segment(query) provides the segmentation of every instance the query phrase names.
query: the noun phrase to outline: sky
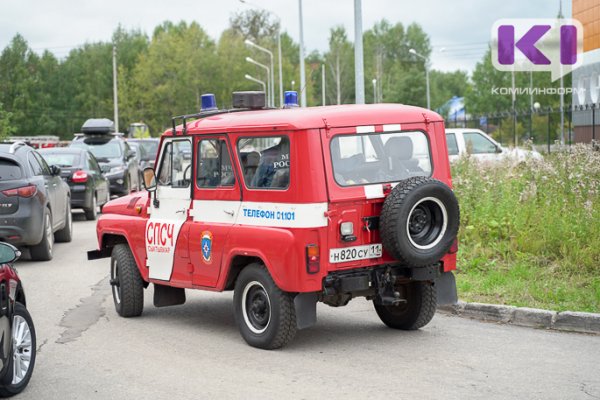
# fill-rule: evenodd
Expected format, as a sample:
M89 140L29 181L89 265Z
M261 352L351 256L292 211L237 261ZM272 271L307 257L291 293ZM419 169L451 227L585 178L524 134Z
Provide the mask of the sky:
M265 8L280 17L283 28L298 42L299 36L299 19L298 0L247 0L245 5L239 0L171 0L167 1L145 0L70 0L0 0L0 49L4 49L18 32L27 40L31 48L40 53L47 49L60 58L65 58L70 50L87 42L110 41L113 32L119 24L128 29L140 29L150 35L155 27L164 21L197 21L215 40L228 25L231 14L250 8ZM406 25L416 21L429 34L433 48L431 59L432 68L447 71L461 69L470 73L483 56L490 38L491 27L496 20L503 18L553 18L558 14L559 0L362 0L362 19L363 31L370 28L377 22L385 18L392 23L400 22ZM308 53L313 50L326 51L330 28L341 24L346 28L350 39L354 39L354 0L302 0L305 49ZM571 0L563 0L563 12L567 18L571 16Z

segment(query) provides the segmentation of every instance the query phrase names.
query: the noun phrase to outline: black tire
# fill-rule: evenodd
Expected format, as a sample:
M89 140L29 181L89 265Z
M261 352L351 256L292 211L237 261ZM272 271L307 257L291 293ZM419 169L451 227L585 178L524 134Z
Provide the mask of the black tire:
M90 208L88 208L84 209L85 216L86 220L96 220L97 216L97 204L96 193L92 194L92 203Z
M407 296L407 302L396 306L385 306L374 304L376 312L383 323L391 328L403 330L416 330L428 324L435 314L437 305L437 293L434 285L428 282L411 282L406 284Z
M257 262L245 267L240 273L236 281L234 295L234 311L236 322L245 341L251 346L263 349L276 349L285 345L294 338L297 329L295 311L292 296L278 288L265 267Z
M20 303L16 302L14 307L13 328L15 328L18 316L20 325L25 323L29 330L29 345L27 345L27 335L21 339L14 336L19 333L13 329L13 342L8 369L6 375L0 382L0 397L8 397L13 396L23 391L28 384L31 378L34 369L36 357L36 335L34 325L31 317L25 306ZM16 376L14 368L18 368L22 366L21 372L26 371L21 375ZM28 355L29 360L27 365L24 363ZM17 363L17 358L21 361Z
M67 208L65 218L65 226L60 230L55 233L55 238L56 242L72 242L72 233L73 225L71 209L70 202L70 198L68 200Z
M383 246L392 257L407 265L414 266L426 266L437 262L448 252L458 233L460 216L458 202L452 190L445 184L435 179L424 177L412 177L400 182L387 197L384 203L380 219L381 234Z
M143 310L144 292L144 283L137 266L134 258L127 244L118 244L113 249L111 259L111 281L113 297L116 311L121 316L126 318L140 316Z
M30 251L31 259L35 261L48 261L52 259L53 255L54 235L52 231L52 219L51 214L48 208L45 208L43 220L43 237L40 243L36 245L30 247Z

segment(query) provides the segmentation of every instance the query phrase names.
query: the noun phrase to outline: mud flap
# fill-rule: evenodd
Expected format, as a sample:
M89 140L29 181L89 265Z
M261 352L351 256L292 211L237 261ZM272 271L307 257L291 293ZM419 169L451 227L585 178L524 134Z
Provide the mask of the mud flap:
M300 293L295 296L294 301L294 305L296 317L297 328L302 329L307 328L316 324L316 306L318 298L317 293Z
M457 296L457 292L455 278L451 271L440 274L435 281L435 286L437 294L437 304L439 305L456 304L458 300Z
M184 304L186 300L185 289L156 284L154 284L154 294L153 301L155 307L161 307Z

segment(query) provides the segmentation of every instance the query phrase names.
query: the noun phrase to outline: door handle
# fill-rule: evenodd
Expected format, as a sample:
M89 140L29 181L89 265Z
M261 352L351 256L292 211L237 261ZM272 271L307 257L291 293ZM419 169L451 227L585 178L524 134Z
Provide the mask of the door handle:
M188 210L184 209L180 209L182 210L177 210L176 213L184 213Z
M230 210L223 210L223 212L231 216L234 216L234 211Z

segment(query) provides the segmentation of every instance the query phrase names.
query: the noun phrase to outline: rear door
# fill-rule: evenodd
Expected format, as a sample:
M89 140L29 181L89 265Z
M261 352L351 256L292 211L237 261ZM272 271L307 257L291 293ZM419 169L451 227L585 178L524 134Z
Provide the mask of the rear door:
M197 137L195 142L196 152L193 208L190 212L191 217L189 235L189 252L194 271L192 280L194 285L212 287L216 286L220 271L224 247L230 230L237 219L241 203L240 177L236 176L233 166L233 153L228 138L224 135L209 135Z
M386 196L399 181L414 176L428 176L432 175L431 153L428 136L424 124L394 124L380 126L336 128L323 135L325 160L330 201L329 262L332 269L353 268L392 261L383 251L379 230L379 219Z

